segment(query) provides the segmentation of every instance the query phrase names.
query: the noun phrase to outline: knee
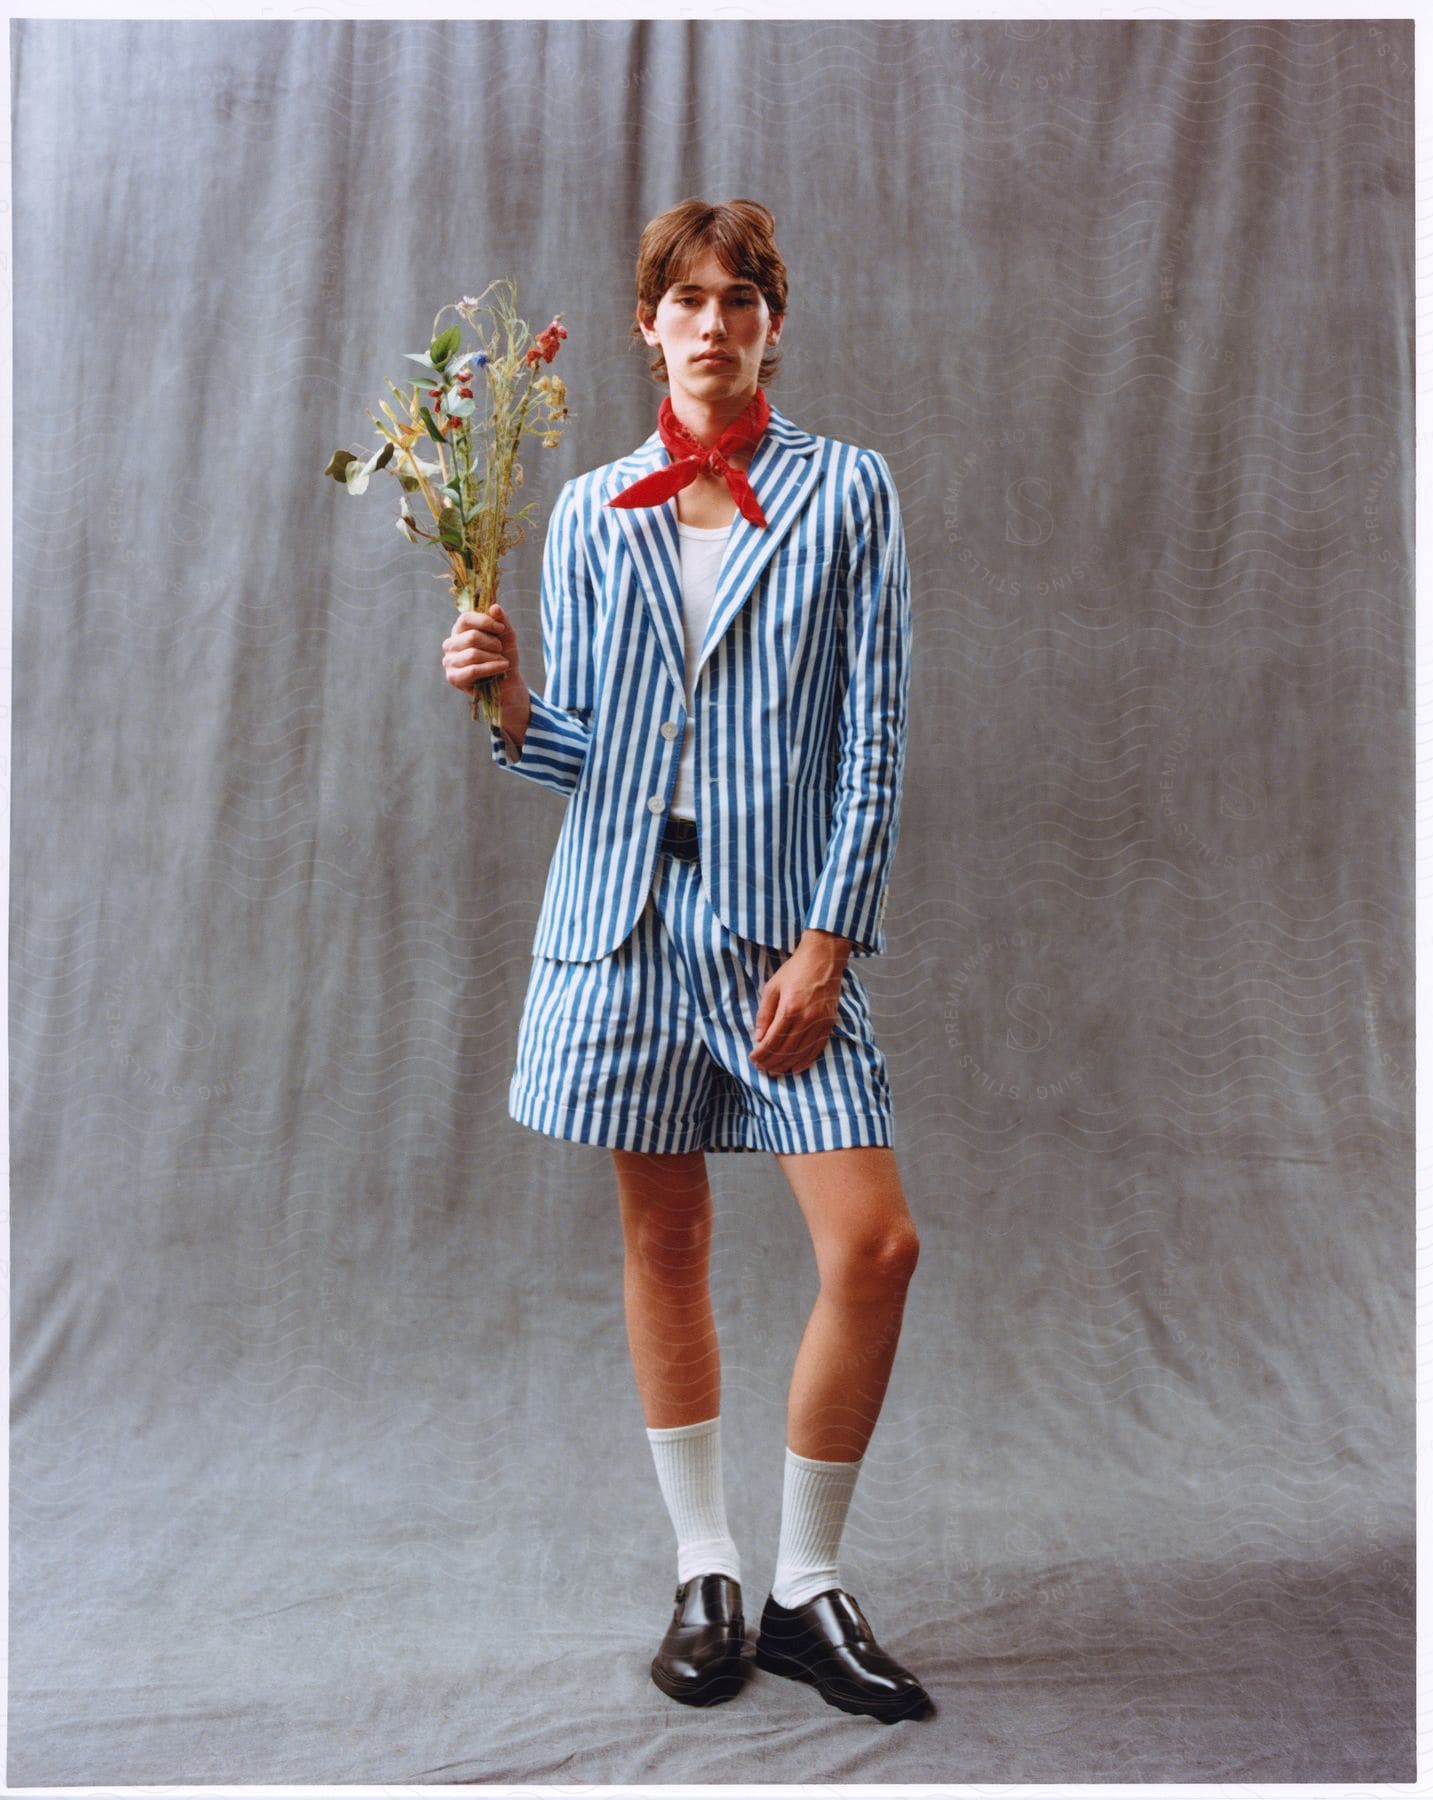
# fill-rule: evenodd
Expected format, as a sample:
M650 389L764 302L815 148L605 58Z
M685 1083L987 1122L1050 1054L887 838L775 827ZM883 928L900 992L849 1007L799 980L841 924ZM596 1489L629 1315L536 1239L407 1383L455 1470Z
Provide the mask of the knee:
M627 1257L651 1269L676 1271L689 1264L704 1260L709 1250L712 1222L710 1206L665 1206L659 1203L624 1213L623 1232Z
M703 1162L672 1157L617 1160L620 1206L624 1243L628 1256L650 1265L674 1268L705 1254L712 1228L711 1197Z
M837 1291L845 1298L871 1300L888 1299L903 1294L912 1277L919 1257L920 1241L914 1225L904 1224L866 1232L847 1240L821 1270L822 1286Z

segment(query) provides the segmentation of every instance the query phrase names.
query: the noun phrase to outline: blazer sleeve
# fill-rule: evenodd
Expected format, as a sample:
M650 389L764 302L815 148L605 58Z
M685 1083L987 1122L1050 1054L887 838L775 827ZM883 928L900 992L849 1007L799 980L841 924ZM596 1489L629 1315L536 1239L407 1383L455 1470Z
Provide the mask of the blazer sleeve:
M548 524L541 577L540 615L546 683L544 694L531 693L531 714L519 752L510 755L510 741L498 724L489 725L493 762L566 796L574 792L591 743L594 696L593 636L597 598L589 577L579 477L568 481L559 492Z
M844 524L848 549L846 615L837 648L843 660L838 756L831 825L825 860L803 922L851 939L854 948L868 954L883 951L887 887L899 833L909 697L911 612L909 574L898 494L886 461L872 450L858 457L845 507Z

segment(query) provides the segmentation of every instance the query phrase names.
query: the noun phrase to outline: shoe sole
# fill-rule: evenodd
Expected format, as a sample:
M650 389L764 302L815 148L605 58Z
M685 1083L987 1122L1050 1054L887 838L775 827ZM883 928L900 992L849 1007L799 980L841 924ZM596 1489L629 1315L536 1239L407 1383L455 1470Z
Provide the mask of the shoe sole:
M817 1674L797 1659L766 1647L758 1640L755 1653L755 1665L765 1671L814 1686L826 1703L847 1713L872 1717L884 1723L890 1724L921 1717L934 1710L933 1704L923 1690L920 1699L907 1698L896 1707L883 1707L879 1704L850 1697L833 1683Z
M728 1701L736 1696L742 1686L744 1673L738 1655L713 1665L695 1682L684 1682L670 1675L654 1660L650 1670L652 1682L668 1697L681 1703L697 1706L710 1706Z

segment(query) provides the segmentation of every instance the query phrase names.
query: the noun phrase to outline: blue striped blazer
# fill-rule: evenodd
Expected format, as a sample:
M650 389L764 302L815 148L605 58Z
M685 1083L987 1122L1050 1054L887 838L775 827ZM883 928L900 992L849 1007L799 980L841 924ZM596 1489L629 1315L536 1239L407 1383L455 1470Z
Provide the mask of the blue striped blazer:
M535 930L533 954L572 962L602 958L626 939L648 899L689 715L694 729L695 808L702 881L713 910L731 932L788 953L810 925L849 937L854 957L883 952L888 882L898 837L909 692L910 601L908 568L898 494L881 454L801 429L774 408L747 470L768 522L764 530L735 515L687 704L676 499L652 508L609 508L604 500L670 459L656 431L631 454L567 481L554 502L543 557L540 608L546 678L515 760L500 727L489 726L494 762L568 797Z

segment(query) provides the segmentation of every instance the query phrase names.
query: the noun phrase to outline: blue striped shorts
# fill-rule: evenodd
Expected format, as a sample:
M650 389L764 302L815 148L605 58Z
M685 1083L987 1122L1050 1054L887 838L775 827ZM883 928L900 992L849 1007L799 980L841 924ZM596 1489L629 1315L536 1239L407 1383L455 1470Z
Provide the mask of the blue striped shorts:
M834 1025L823 1052L809 1068L793 1073L766 1074L748 1060L761 988L786 955L732 934L713 913L702 886L699 865L677 847L660 853L646 906L628 938L606 957L578 963L535 956L519 1027L516 1063L509 1089L509 1115L519 1123L556 1137L610 1148L669 1153L751 1150L797 1152L894 1143L893 1113L886 1061L875 1039L864 985L848 959Z

